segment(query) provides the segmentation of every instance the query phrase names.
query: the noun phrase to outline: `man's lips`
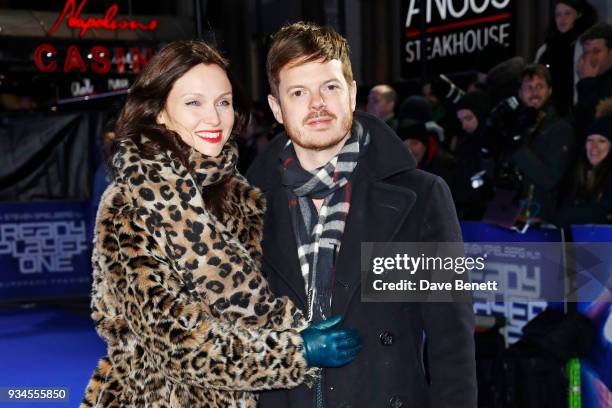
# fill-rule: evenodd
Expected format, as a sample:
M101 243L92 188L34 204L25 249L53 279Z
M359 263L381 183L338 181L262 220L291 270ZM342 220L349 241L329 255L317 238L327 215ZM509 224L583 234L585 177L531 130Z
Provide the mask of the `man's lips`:
M306 122L307 125L312 126L326 125L330 123L333 119L332 117L326 116L324 117L318 117L310 119L309 118Z
M221 141L222 137L222 131L220 130L210 130L208 131L200 131L196 132L196 135L202 140L211 143L217 143Z

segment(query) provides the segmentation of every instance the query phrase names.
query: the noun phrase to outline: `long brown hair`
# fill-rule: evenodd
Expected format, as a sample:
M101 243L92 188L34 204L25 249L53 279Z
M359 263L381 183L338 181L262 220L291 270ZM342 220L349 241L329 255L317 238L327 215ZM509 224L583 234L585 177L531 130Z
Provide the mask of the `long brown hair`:
M109 161L114 156L123 140L129 139L139 148L142 158L153 159L159 153L170 151L177 156L184 166L189 168L188 158L191 147L182 141L178 134L157 123L158 114L163 110L168 96L175 82L192 68L200 64L215 64L222 68L227 75L232 88L235 119L229 143L234 141L245 129L249 115L248 105L239 86L229 68L229 62L216 50L202 41L193 40L172 42L155 54L138 77L129 92L124 106L119 115L115 128L115 136L111 141L109 149ZM202 188L202 197L207 208L219 219L223 219L224 205L228 185L225 181ZM141 144L141 135L145 135L151 143Z
M612 167L612 155L608 154L597 166L592 166L586 158L586 153L580 155L581 156L576 166L572 191L577 200L581 202L600 201Z
M190 147L183 142L178 134L157 123L158 114L163 110L168 96L175 82L192 68L200 64L217 65L225 71L232 86L235 121L230 140L235 139L244 129L248 120L248 106L242 94L241 89L235 80L229 68L229 62L216 50L204 42L195 40L184 40L170 43L153 56L130 89L124 106L119 115L115 128L115 136L112 141L109 149L111 159L123 140L130 139L138 146L143 157L151 159L161 152L170 150L186 165ZM145 135L152 143L141 144L141 135Z

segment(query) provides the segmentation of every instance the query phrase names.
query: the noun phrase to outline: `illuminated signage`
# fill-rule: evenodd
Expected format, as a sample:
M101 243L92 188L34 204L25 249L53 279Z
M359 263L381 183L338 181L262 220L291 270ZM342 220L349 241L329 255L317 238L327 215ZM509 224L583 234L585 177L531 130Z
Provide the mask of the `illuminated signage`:
M426 59L429 72L463 71L475 68L475 57L481 65L493 65L515 55L514 50L514 36L512 18L513 1L507 0L403 0L401 10L402 47L401 51L402 77L407 78L419 76L422 72L421 63ZM484 52L495 49L495 52Z
M48 34L51 35L57 30L63 21L67 18L67 24L70 29L80 29L80 37L84 36L89 29L124 30L147 30L151 31L155 30L158 24L158 20L152 19L147 23L144 23L133 20L125 19L117 19L118 7L116 4L111 5L107 10L103 18L99 18L87 17L87 19L80 16L83 8L86 4L87 0L82 0L77 8L76 0L66 0L63 10Z
M152 48L145 48L143 53L138 47L130 48L126 55L126 49L121 47L116 47L112 48L112 55L110 49L104 46L93 46L83 59L78 47L74 45L70 45L67 50L65 55L59 60L63 59L63 72L67 73L74 72L79 72L84 73L88 71L88 66L85 61L89 61L89 69L96 74L105 74L110 73L113 62L116 67L115 72L118 74L125 74L128 67L132 74L138 74L141 70L148 62L152 56L153 52ZM34 53L34 61L37 68L42 72L55 72L59 69L58 52L56 48L50 44L46 43L38 46Z

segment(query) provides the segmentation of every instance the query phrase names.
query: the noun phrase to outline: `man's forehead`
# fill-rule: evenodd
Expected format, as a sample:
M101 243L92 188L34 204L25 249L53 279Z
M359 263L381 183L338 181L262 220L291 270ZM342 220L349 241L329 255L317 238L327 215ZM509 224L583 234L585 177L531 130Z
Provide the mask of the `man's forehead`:
M303 59L287 63L279 72L279 79L283 88L286 87L310 83L321 80L320 74L324 76L323 81L336 80L344 80L341 61L334 59L325 61L322 59L310 61Z
M303 67L307 65L312 66L328 67L332 67L336 65L342 68L342 62L337 59L331 59L325 60L324 58L314 59L308 56L290 61L280 69L279 74L283 73L293 69Z
M527 76L524 77L522 81L522 84L542 82L546 83L546 80L542 77L538 75L532 75L531 77Z
M595 39L590 39L585 42L584 44L584 48L607 48L606 46L606 42L604 38L593 38Z
M471 109L463 108L458 110L457 111L457 115L460 116L465 116L469 117L470 116L474 116L474 115Z

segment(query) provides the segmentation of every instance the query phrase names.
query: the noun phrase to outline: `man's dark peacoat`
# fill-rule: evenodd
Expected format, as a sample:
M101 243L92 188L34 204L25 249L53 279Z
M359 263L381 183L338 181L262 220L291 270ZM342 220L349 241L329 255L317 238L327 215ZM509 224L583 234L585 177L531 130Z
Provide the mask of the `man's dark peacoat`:
M436 407L476 407L476 383L473 335L474 321L471 303L365 303L360 300L360 242L453 242L462 240L456 213L448 187L440 178L417 169L415 161L397 136L383 122L368 114L356 112L355 116L370 133L370 142L353 175L349 214L337 260L331 314L342 314L344 326L358 329L363 338L363 348L357 359L345 367L326 369L325 398L327 407L413 407L417 408ZM302 310L307 310L304 280L301 275L295 240L290 219L287 193L281 182L279 170L279 153L287 141L285 134L276 137L252 165L246 177L265 192L267 203L263 242L263 268L273 291L280 296L289 296ZM265 392L260 395L260 407L265 408L312 408L313 391L303 385L293 390Z

